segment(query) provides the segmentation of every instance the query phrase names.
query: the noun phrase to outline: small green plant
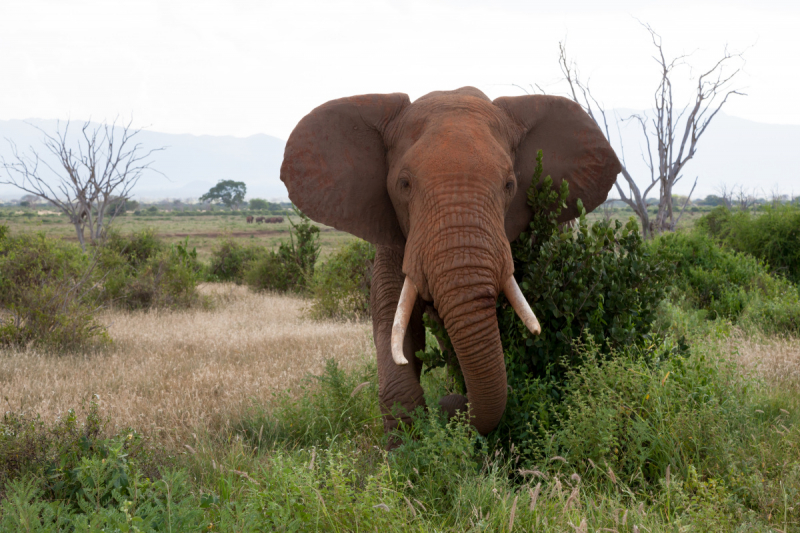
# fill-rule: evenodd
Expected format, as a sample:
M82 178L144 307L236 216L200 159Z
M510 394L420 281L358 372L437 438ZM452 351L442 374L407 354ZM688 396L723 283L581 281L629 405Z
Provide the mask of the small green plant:
M355 372L344 372L333 358L326 362L325 371L319 376L310 376L302 385L300 398L290 394L275 395L273 409L269 412L255 405L250 413L239 422L238 429L251 444L262 449L280 444L305 447L325 444L329 439L342 437L366 439L374 444L379 444L382 437L382 423L377 398L377 378L375 364L371 362Z
M262 258L252 262L245 273L245 281L253 290L272 290L280 292L304 292L313 278L315 265L319 254L319 227L313 225L307 216L295 208L295 214L300 218L300 222L296 223L290 220L291 227L289 243L282 241L277 251L270 251Z
M355 240L346 244L326 261L315 269L313 281L310 290L313 301L310 311L312 317L318 318L358 319L370 317L370 293L372 265L374 261L375 249L370 243L360 240Z
M232 281L240 284L244 282L244 274L254 261L264 258L267 254L267 250L261 246L244 246L231 238L224 238L212 251L210 263L208 270L208 278L212 281Z

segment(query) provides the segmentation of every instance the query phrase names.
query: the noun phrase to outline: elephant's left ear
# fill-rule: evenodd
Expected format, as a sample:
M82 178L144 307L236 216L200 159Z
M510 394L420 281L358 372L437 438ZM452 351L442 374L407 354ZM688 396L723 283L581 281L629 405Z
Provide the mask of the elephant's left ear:
M501 97L492 102L507 113L520 132L519 142L516 147L515 168L518 184L518 191L506 216L505 226L508 238L512 242L527 227L533 214L527 203L527 194L536 166L537 150L543 150L543 176L550 175L556 188L565 178L569 184L569 195L566 209L560 214L559 221L571 220L578 215L577 201L579 197L587 211L591 211L605 201L621 169L621 165L612 148L595 122L577 103L562 97L542 95L528 95L516 97Z

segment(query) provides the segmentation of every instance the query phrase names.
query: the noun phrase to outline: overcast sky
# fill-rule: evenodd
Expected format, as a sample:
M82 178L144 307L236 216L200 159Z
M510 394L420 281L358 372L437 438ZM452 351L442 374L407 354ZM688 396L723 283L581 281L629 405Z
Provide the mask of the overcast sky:
M745 71L736 81L749 95L733 99L725 109L728 114L769 123L800 124L800 2L764 0L577 1L528 2L505 0L493 1L331 1L137 1L3 0L0 4L0 119L50 118L105 119L134 116L135 124L162 132L245 136L263 132L285 139L299 119L316 106L336 97L375 92L407 92L413 99L430 91L475 85L492 97L523 93L512 85L538 84L552 93L559 93L558 42L566 39L568 50L607 108L648 109L658 76L649 37L636 19L649 23L663 36L666 54L693 53L689 61L698 71L719 57L725 47L746 53Z

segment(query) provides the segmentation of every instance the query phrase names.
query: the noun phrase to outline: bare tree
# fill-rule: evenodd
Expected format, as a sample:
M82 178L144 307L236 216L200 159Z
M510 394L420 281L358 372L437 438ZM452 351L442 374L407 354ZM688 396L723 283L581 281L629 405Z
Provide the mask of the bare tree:
M716 190L728 209L732 209L735 207L742 211L747 210L753 206L758 202L758 197L755 190L749 190L745 188L740 184L735 184L731 186L723 183L717 186Z
M735 194L734 199L735 204L741 211L745 211L751 208L759 201L754 190L752 191L746 189L739 184L738 189L734 187L733 193Z
M35 126L44 136L43 141L44 149L50 155L42 157L37 149L30 147L28 153L20 153L13 141L9 140L13 157L10 162L0 157L0 165L6 172L8 179L0 182L12 185L51 204L66 214L74 226L82 249L86 250L85 228L89 228L89 241L101 238L108 227L121 210L116 208L121 200L127 199L144 171L150 168L152 154L164 148L146 149L134 139L141 130L131 129L131 122L117 126L116 121L109 124L93 125L89 122L84 123L74 143L68 139L70 124L68 120L62 129L60 121L54 136Z
M725 205L728 209L732 209L733 203L734 188L725 183L720 183L715 189Z
M622 145L619 123L624 120L634 120L641 128L645 142L642 157L649 170L649 181L642 190L633 179L625 159L624 147L621 147L622 175L623 185L619 178L615 184L621 200L631 207L641 221L643 234L647 238L664 231L674 231L697 183L697 178L676 220L672 194L673 187L682 177L683 168L696 154L698 142L710 123L731 95L745 94L731 88L732 80L741 69L741 65L730 72L729 64L735 60L743 61L742 54L732 54L726 48L721 59L697 78L694 102L677 109L673 99L673 78L677 67L685 64L686 54L668 61L664 55L661 37L647 24L642 24L649 33L656 52L654 57L660 69L660 80L654 94L654 110L622 119L615 117L619 140ZM564 77L568 84L571 98L582 106L603 131L610 142L611 136L606 110L591 93L588 80L583 81L574 62L568 60L565 45L560 42L560 64ZM647 210L649 193L657 187L659 192L658 210L652 222ZM627 185L627 195L622 186Z

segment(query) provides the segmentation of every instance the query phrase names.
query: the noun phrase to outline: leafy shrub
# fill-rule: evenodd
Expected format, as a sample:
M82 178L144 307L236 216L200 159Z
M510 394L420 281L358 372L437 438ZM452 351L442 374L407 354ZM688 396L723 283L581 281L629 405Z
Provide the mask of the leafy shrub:
M115 448L119 461L126 461L135 457L145 463L157 462L161 464L167 457L153 455L151 450L143 448L143 437L134 431L127 429L114 436L107 436L105 423L101 418L97 402L93 398L83 410L83 420L73 408L52 424L45 424L40 417L23 412L6 411L0 421L0 493L4 492L8 484L18 479L31 476L41 477L48 481L43 488L45 498L74 503L81 489L76 470L85 459L96 455L103 459L109 458ZM158 477L158 470L153 463L143 468L150 477ZM118 468L117 474L124 476L124 472Z
M192 255L187 259L184 247L179 244L166 251L160 253L145 264L126 280L121 297L118 301L125 307L131 309L140 309L152 307L184 308L189 307L197 301L196 287L199 275L192 262Z
M738 365L712 351L700 348L694 353L676 355L667 359L645 359L639 351L625 349L615 357L603 362L591 356L597 349L588 345L586 363L570 372L560 412L553 412L559 423L557 428L542 439L542 457L562 456L574 467L585 468L605 480L615 475L614 484L626 482L634 490L665 490L664 479L670 469L677 488L685 491L683 505L688 506L691 495L714 487L724 499L715 506L732 508L734 501L769 512L785 511L778 497L770 503L764 493L781 494L788 479L799 480L797 466L781 471L769 468L767 464L797 464L796 451L790 451L784 446L797 432L790 404L765 390L761 384L750 376L743 376ZM780 423L783 430L777 434L770 427ZM758 458L753 457L753 449L758 449Z
M138 268L161 252L167 248L153 228L148 228L141 231L124 235L116 231L109 231L104 244L104 249L116 253L128 264L134 268Z
M800 290L788 284L781 284L779 292L771 297L767 297L757 294L749 301L738 321L739 324L751 330L758 330L768 334L776 334L780 335L787 334L800 335Z
M224 238L212 251L210 263L208 270L208 279L214 281L231 281L241 284L244 280L244 274L252 263L267 255L266 249L261 246L243 246L231 238Z
M647 339L656 315L656 308L664 295L666 270L661 258L651 252L645 245L633 220L624 225L617 221L600 221L589 226L579 200L581 214L574 229L569 227L559 228L556 221L568 195L568 185L562 181L561 191L554 191L548 175L539 188L533 187L528 192L529 204L535 213L543 213L532 220L529 231L523 232L512 248L516 276L521 289L542 325L542 334L533 338L503 296L498 302L498 318L503 343L512 374L519 372L519 379L523 381L529 376L562 375L566 368L580 365L582 352L575 350L576 342L590 337L599 347L602 353L610 354L615 347L637 344ZM541 173L541 156L533 183L538 183Z
M159 239L152 229L126 236L112 234L104 248L100 251L101 265L104 272L102 298L128 309L140 309L152 307L164 307L179 308L188 307L197 301L196 287L202 271L195 249L189 249L188 240L168 246Z
M297 224L291 221L290 242L281 241L278 251L269 251L263 258L253 261L245 273L245 282L255 290L273 290L281 292L302 292L306 290L313 277L314 269L319 253L319 228L313 225L307 216L295 209L295 213L302 220Z
M375 247L369 243L361 240L353 240L329 257L326 262L316 268L310 292L313 298L310 315L315 318L332 318L355 319L370 317L370 293L372 265L375 257Z
M765 206L758 212L742 211L734 212L721 205L697 221L697 229L705 232L716 241L736 251L746 253L758 258L767 263L772 271L786 277L796 283L800 283L800 206L788 204L776 207Z
M673 289L672 298L691 308L703 310L709 319L722 318L770 332L783 333L798 333L800 320L800 296L797 286L782 278L773 276L762 262L748 254L735 252L718 246L711 238L700 232L664 235L652 243L653 250L667 259L672 266L670 278Z
M517 282L542 326L541 336L532 336L503 296L498 299L497 315L505 356L509 388L507 406L499 427L492 438L506 445L514 441L517 447L535 442L537 434L547 430L554 421L547 406L558 401L568 372L582 364L584 351L579 348L587 338L596 345L602 357L612 357L618 347L647 343L659 303L664 294L665 269L659 257L651 253L645 245L633 220L623 226L619 221L601 221L589 226L582 208L576 227L560 226L556 222L568 195L568 185L563 181L560 190L554 190L549 176L541 180L541 151L536 171L528 195L528 202L536 216L512 246ZM460 371L445 332L427 323L445 349L429 348L419 354L429 367L447 365L459 384Z
M59 240L47 238L43 234L11 236L4 229L0 234L0 345L24 346L31 343L55 349L69 350L108 340L104 327L95 320L94 314L96 310L93 278L96 266L93 260L84 255L78 247Z

